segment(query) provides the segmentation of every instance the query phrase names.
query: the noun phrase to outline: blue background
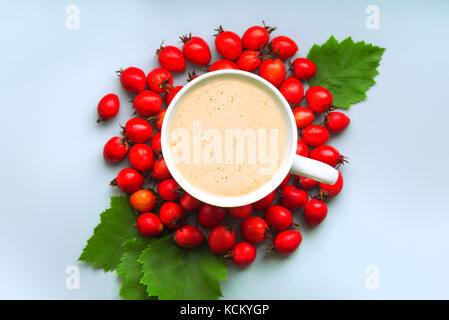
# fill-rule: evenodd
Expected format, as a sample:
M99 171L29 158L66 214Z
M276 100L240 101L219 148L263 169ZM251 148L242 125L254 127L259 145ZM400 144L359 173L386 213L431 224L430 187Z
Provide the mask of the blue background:
M368 99L353 106L349 112L352 122L347 131L332 140L332 144L350 158L350 164L344 167L345 186L341 195L329 204L329 214L324 224L315 229L303 228L304 239L299 251L287 258L258 256L258 262L243 271L230 266L228 279L223 282L224 297L230 299L375 298L449 298L449 243L447 197L449 176L447 167L448 115L449 2L445 1L172 1L2 1L0 5L1 122L0 195L0 298L63 299L95 298L100 299L117 299L120 283L117 276L77 262L78 256L99 220L99 213L107 207L112 190L107 185L121 166L105 165L101 155L103 144L119 131L118 122L124 123L131 113L128 95L120 87L114 73L118 68L134 65L148 71L155 66L154 51L162 42L177 44L179 36L187 32L205 37L211 44L213 31L219 24L240 34L249 26L265 21L279 28L275 35L287 34L299 42L299 55L305 56L313 43L323 44L332 33L339 41L349 36L387 48L380 66L376 85L368 91ZM118 118L103 126L96 125L96 103L108 91L120 94L122 105ZM80 266L80 290L66 290L66 267L73 264ZM80 8L80 30L67 30L65 8L72 3ZM372 4L380 8L380 30L366 29L366 7ZM366 285L371 264L379 269L380 287L372 291Z

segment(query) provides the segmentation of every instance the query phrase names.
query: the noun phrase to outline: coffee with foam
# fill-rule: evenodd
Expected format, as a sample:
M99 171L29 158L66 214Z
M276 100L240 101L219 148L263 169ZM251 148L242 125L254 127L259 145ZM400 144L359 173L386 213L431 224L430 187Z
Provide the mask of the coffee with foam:
M211 195L232 196L244 196L262 187L271 180L280 168L286 148L286 122L279 102L272 93L255 81L230 75L221 75L201 82L184 94L178 103L169 128L168 135L169 148L177 170L191 185Z

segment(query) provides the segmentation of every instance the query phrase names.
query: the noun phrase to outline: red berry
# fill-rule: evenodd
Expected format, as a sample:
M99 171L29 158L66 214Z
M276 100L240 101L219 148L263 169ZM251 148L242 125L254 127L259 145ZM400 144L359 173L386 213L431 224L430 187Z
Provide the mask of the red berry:
M156 129L161 130L162 126L166 111L166 109L162 110L151 120L155 120Z
M132 118L127 121L124 132L127 138L129 138L131 142L136 143L144 143L148 141L152 136L152 132L153 130L150 124L144 119L135 117L137 118Z
M144 236L150 237L158 235L163 229L163 226L158 216L153 213L148 212L146 213L141 214L137 220L137 228L140 233Z
M285 78L286 70L283 62L279 59L271 60L273 59L266 59L261 63L259 70L259 75L271 83L277 88L281 85Z
M289 37L283 36L278 36L274 38L273 38L271 42L273 52L278 55L280 59L284 60L290 58L297 52L298 48L297 44L291 39Z
M182 52L180 49L174 46L164 46L166 47L161 46L156 52L158 56L158 60L160 65L169 71L176 72L183 72L186 65L186 61Z
M130 67L126 69L119 72L120 76L120 81L125 90L132 92L139 92L144 90L146 86L146 80L145 73L140 69L134 67Z
M185 216L183 211L181 207L176 203L172 202L164 202L160 208L159 212L159 216L162 223L166 226L171 229L174 229L179 227L183 224L185 220Z
M288 183L290 181L291 175L292 174L288 173L282 182L278 187L279 188L284 188Z
M162 133L159 132L155 133L151 141L151 148L154 152L159 153L162 151L161 144L161 134Z
M281 232L275 236L273 243L275 248L279 253L283 254L287 254L291 253L296 250L299 246L302 240L302 235L297 231L291 230L287 230Z
M316 147L323 144L327 142L329 138L329 133L327 129L321 126L317 125L311 125L303 129L302 134L303 139L308 145Z
M295 105L299 104L302 100L304 95L304 90L302 84L299 80L294 77L288 77L282 84L279 89L282 94L290 105Z
M309 107L313 112L317 113L321 113L327 111L332 105L333 99L332 95L329 90L323 87L317 86L311 86L306 92L305 96Z
M104 121L113 118L118 113L120 104L118 96L115 94L111 93L106 95L102 98L98 104L97 110L99 117L100 118L96 121L99 122Z
M296 154L304 157L308 157L309 155L309 150L307 145L303 139L299 138L298 140Z
M126 155L129 149L129 145L128 144L123 138L119 137L114 137L109 140L106 143L103 150L103 156L105 160L113 162L117 162L120 161L125 158Z
M251 204L247 205L236 207L229 208L229 214L233 217L239 219L247 219L251 214L253 210L253 208Z
M291 210L295 210L301 208L307 203L308 197L308 193L304 190L300 189L295 186L291 185L284 187L281 193L281 197L280 199L282 204L286 207Z
M157 192L161 198L167 201L172 201L177 200L180 196L178 192L179 190L179 186L177 183L174 179L167 179L160 182L157 187Z
M231 31L224 31L221 26L215 31L219 31L215 39L215 46L219 54L225 58L232 61L237 59L240 55L242 51L242 42L239 36L235 33Z
M245 50L240 56L237 60L236 62L240 69L246 71L250 72L254 71L259 67L262 62L262 61L259 57L259 52L254 50Z
M331 112L327 115L326 119L325 124L326 122L326 128L330 131L336 133L340 132L346 129L350 122L350 118L346 115L344 113L338 112Z
M286 229L291 226L293 222L293 218L291 212L287 209L282 206L278 205L270 206L265 213L264 217L269 226L273 228L277 231L282 231Z
M307 203L304 209L304 215L307 223L312 226L316 226L318 225L326 218L328 209L327 210L327 205L322 201L314 199L310 199Z
M204 238L204 236L200 229L199 229L194 226L190 225L185 225L180 227L180 228L176 230L174 237L175 240L178 245L184 248L193 248L199 245L203 242Z
M172 87L173 83L173 78L169 71L161 67L159 68L154 69L148 73L147 79L148 85L150 89L158 93L162 93L167 91L168 89Z
M259 243L263 241L268 237L269 233L269 229L267 224L265 220L259 217L251 217L240 223L240 227L243 237L248 241L252 243Z
M298 177L298 182L299 186L305 189L309 189L317 185L318 183L318 182L312 179L304 177Z
M306 80L311 78L315 76L316 72L316 67L315 63L310 60L306 58L298 58L293 61L292 65L292 69L293 75L297 78L301 80Z
M322 183L319 183L320 194L324 196L325 197L333 197L339 194L343 187L343 178L341 172L339 172L339 175L337 180L335 184L331 185Z
M202 66L209 64L211 57L211 52L209 46L205 40L199 37L193 36L192 38L191 34L180 37L184 44L182 50L185 57L189 61L194 64Z
M244 48L252 50L260 50L264 46L268 44L269 40L269 34L273 29L273 28L257 26L252 26L246 30L242 38L242 43Z
M176 95L183 87L184 86L176 86L172 88L168 88L164 98L165 103L167 107L168 107L173 99Z
M343 156L342 156L338 150L333 147L327 145L323 145L317 147L311 151L310 156L311 159L317 160L327 164L333 167L334 167L340 164L345 161Z
M209 68L209 70L210 72L220 70L229 69L233 69L240 70L239 66L230 60L222 59L214 62Z
M153 167L152 174L152 175L155 180L163 180L167 179L171 177L171 175L167 167L164 159L162 158L155 160Z
M254 203L253 202L253 207L254 211L263 211L267 209L273 202L276 195L276 191L275 190L263 198Z
M255 260L256 256L256 248L251 244L247 242L238 242L233 248L231 254L233 263L238 266L246 266L250 264Z
M298 107L292 110L294 115L297 128L304 128L312 124L315 119L315 116L311 109L307 107L301 106Z
M192 212L198 210L202 204L201 201L195 198L189 194L188 193L184 193L182 197L180 198L179 202L184 211L188 212Z
M207 229L209 228L213 228L217 226L222 222L225 217L227 211L223 208L207 204L203 204L200 209L197 216L198 222L200 226Z
M162 99L159 94L149 90L144 90L135 97L133 101L133 105L136 113L143 117L149 117L157 113L161 110L162 106Z
M144 189L140 189L132 194L130 197L130 203L134 210L141 212L146 212L150 211L154 208L156 199L153 193L149 190Z
M153 167L154 159L154 155L152 149L146 144L136 144L130 149L129 156L129 161L132 167L141 172L145 172L149 170Z
M223 254L229 250L234 246L235 240L235 231L229 226L216 226L209 234L208 239L208 243L211 250L214 254Z
M132 168L123 168L118 174L113 184L115 184L124 192L128 193L132 193L142 188L144 182L144 178L141 173Z

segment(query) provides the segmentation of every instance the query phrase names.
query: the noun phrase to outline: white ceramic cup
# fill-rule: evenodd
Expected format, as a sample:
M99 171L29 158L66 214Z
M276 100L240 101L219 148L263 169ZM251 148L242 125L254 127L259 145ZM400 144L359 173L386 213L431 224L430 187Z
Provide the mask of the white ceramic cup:
M228 69L210 72L200 76L191 81L180 90L170 104L165 115L161 132L161 141L162 151L167 167L175 180L186 192L203 202L213 205L223 207L235 207L253 203L261 199L270 193L279 186L289 172L301 176L313 179L317 181L329 184L333 184L337 181L338 175L338 171L332 167L321 162L297 155L296 153L298 136L297 129L291 107L279 90L270 83L258 75L244 71ZM287 140L285 151L280 168L270 181L252 193L240 196L221 196L207 193L207 191L199 189L193 185L181 175L176 166L169 147L169 132L171 123L180 101L185 93L195 89L201 83L210 79L225 74L234 76L238 79L245 79L262 85L273 98L277 100L279 106L281 106L285 121L287 136Z

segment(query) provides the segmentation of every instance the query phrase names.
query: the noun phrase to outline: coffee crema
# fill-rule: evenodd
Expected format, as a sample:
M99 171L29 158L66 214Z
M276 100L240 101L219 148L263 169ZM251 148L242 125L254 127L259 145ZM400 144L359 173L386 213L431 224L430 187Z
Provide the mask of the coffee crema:
M284 158L286 143L286 121L282 113L282 108L274 94L255 81L230 75L223 75L202 81L184 94L178 103L168 133L169 148L177 170L191 185L211 195L230 196L243 196L261 188L278 172Z

